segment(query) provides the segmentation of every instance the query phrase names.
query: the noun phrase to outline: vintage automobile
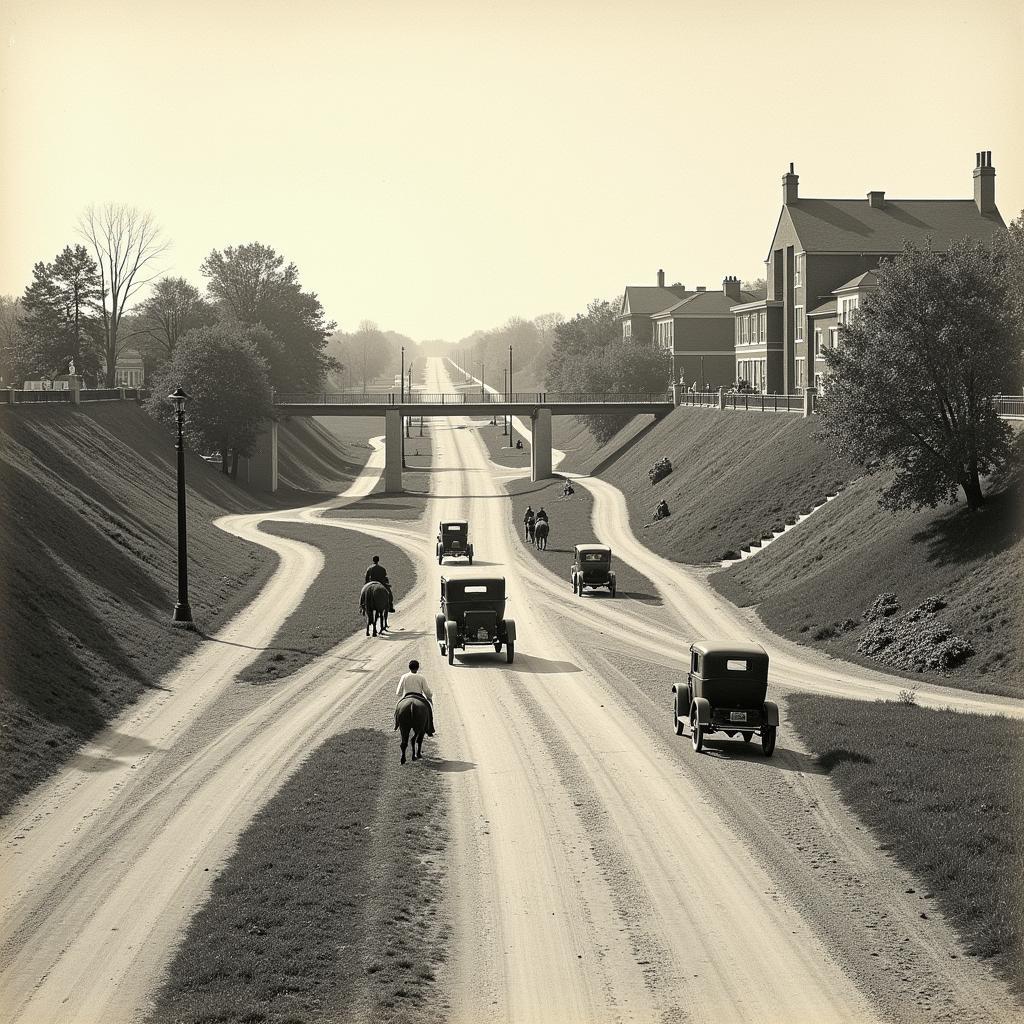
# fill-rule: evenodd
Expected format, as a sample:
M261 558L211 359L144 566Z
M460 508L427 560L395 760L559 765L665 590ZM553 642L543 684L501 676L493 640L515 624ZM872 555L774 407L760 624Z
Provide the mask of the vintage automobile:
M701 751L707 734L722 732L730 738L738 734L748 744L755 734L760 735L762 752L768 757L774 752L779 716L778 705L766 699L769 659L763 647L754 642L698 641L690 646L690 665L686 683L672 685L673 723L676 735L682 735L684 725L689 724L694 751Z
M516 632L515 620L505 618L506 590L504 577L488 577L447 579L442 576L440 587L440 611L436 617L436 636L441 655L447 655L449 665L454 663L455 650L475 646L491 646L498 655L505 649L507 663L512 663L514 659Z
M464 520L439 522L436 551L439 566L445 557L467 557L470 565L473 561L473 545L468 542L468 522Z
M606 546L594 544L581 544L574 547L573 564L570 571L570 578L574 594L582 596L585 587L594 588L607 587L614 598L616 591L616 574L611 569L611 549Z

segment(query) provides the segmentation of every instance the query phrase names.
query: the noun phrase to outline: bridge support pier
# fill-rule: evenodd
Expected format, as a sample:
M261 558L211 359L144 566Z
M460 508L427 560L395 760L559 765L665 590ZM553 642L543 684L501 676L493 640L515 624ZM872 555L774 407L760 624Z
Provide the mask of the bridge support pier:
M278 421L270 419L257 436L252 455L246 459L246 473L249 484L267 492L275 492L278 488Z
M388 408L385 413L385 457L384 478L385 492L391 494L401 493L403 489L402 472L402 459L403 429L401 412L399 408Z
M537 408L531 418L531 480L536 481L552 477L552 416L550 408Z

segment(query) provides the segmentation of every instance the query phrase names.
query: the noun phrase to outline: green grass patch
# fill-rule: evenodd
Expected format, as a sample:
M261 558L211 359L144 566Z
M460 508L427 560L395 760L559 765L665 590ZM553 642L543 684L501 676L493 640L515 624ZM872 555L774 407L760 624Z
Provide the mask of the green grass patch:
M437 976L446 959L448 934L444 911L444 852L447 842L445 777L426 761L400 768L395 733L357 728L330 739L315 752L250 824L199 913L194 917L156 1000L150 1021L180 1024L263 1022L405 1020L415 1022L437 1019Z
M519 538L523 538L523 517L528 504L536 511L543 506L549 514L551 527L549 545L546 551L540 551L526 541L521 541L537 562L564 583L567 597L572 597L569 579L574 544L599 543L591 524L593 498L583 486L576 486L574 496L562 498L563 479L558 479L534 482L523 478L505 484L511 498L511 512ZM616 572L617 594L615 600L630 599L653 605L662 605L655 587L648 579L624 561L616 559L614 548L612 569ZM607 591L587 591L599 600L608 595Z
M911 703L855 701L800 693L787 697L787 717L836 785L845 801L907 869L916 875L960 933L970 954L990 960L1019 994L1024 992L1024 958L1020 955L1024 930L1024 819L1024 723L1009 719L922 708Z
M509 448L509 437L502 433L502 417L498 416L495 425L491 425L490 420L482 421L476 428L479 435L486 445L489 458L498 465L511 468L529 469L531 462L531 447L529 439L523 439L523 449ZM521 436L513 428L513 442Z
M324 567L294 612L288 617L265 650L238 676L241 681L263 683L289 676L355 633L365 630L365 620L358 611L359 594L364 582L364 572L374 554L379 555L393 585L397 612L390 619L390 628L395 631L402 623L401 599L415 583L415 570L410 560L400 548L358 532L314 524L269 522L260 527L263 532L309 544L321 550L325 560Z

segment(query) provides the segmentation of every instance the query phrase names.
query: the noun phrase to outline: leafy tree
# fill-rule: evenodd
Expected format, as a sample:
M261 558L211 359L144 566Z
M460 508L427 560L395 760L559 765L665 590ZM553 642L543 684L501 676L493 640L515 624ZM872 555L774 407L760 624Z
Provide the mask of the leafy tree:
M208 280L210 296L225 315L243 324L263 324L268 330L261 352L268 364L271 382L278 390L295 392L320 390L325 376L338 365L324 350L335 324L326 320L323 308L316 294L301 290L296 264L288 262L272 248L259 242L212 251L199 268Z
M6 295L0 295L0 386L9 386L22 381L26 375L26 350L22 320L23 311L21 299Z
M99 270L84 246L65 247L51 263L37 262L33 268L33 280L22 297L21 336L24 346L21 359L27 373L50 377L67 372L70 362L74 362L76 372L92 378L98 374L100 365L98 321L97 314L102 297Z
M742 290L748 292L756 294L767 294L767 279L762 276L749 281L742 282Z
M115 386L117 359L129 340L129 333L120 329L130 300L152 280L156 262L168 245L150 214L122 204L109 203L99 207L90 205L79 220L79 231L91 248L99 269L101 293L101 313L104 361L106 365L106 386Z
M138 314L135 330L146 339L143 344L156 361L163 362L170 358L180 337L188 331L198 327L211 325L216 319L216 313L197 288L181 277L165 277L156 281L150 294L142 304Z
M155 375L148 410L160 420L171 423L175 421L174 410L166 396L180 385L190 396L185 423L189 446L201 451L220 450L222 471L236 476L238 456L250 456L262 422L272 416L267 365L260 352L268 333L262 326L244 326L223 322L215 325L193 329L180 337L169 362Z
M546 382L548 391L605 393L620 392L651 394L664 393L670 373L670 355L658 348L622 341L620 325L616 318L619 310L618 301L595 300L589 304L586 312L555 326L553 344L547 368ZM582 417L598 441L606 441L630 419L629 415L603 415Z
M983 503L981 477L1003 466L1009 454L1010 427L998 418L991 400L1009 377L1020 377L1020 322L1009 293L1009 251L1005 237L988 244L965 240L942 253L910 246L878 267L879 288L863 301L852 323L840 330L840 347L825 354L831 373L820 406L823 436L835 452L863 466L892 468L895 480L882 492L881 505L891 509L933 507L944 501L955 501L958 489L962 489L969 507L977 510Z
M361 322L357 331L351 334L337 333L332 340L332 350L338 353L338 358L345 368L348 382L359 381L365 394L369 382L387 373L393 367L397 370L396 352L392 343L373 321L366 320Z

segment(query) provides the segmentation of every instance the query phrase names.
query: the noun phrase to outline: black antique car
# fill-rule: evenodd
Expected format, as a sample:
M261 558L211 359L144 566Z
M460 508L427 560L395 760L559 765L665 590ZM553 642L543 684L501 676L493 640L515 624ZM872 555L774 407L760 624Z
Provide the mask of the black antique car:
M464 520L444 521L439 523L437 538L436 552L439 566L445 557L467 557L470 565L473 561L473 545L468 542L468 522Z
M436 636L441 655L447 655L449 665L453 663L455 650L473 646L491 646L499 655L504 647L508 664L514 661L516 629L514 620L505 618L506 590L504 577L442 579L440 587L440 611L436 617Z
M779 715L778 705L766 699L769 659L763 647L754 642L698 641L690 646L690 665L686 683L672 685L673 725L677 735L682 735L685 724L689 724L694 751L700 751L708 734L722 732L730 738L738 734L748 744L755 734L760 736L763 754L770 757L775 747Z
M574 546L574 558L570 573L570 578L574 594L582 595L585 587L594 588L607 587L614 598L616 590L616 574L610 567L612 557L610 547L594 544L582 544Z

